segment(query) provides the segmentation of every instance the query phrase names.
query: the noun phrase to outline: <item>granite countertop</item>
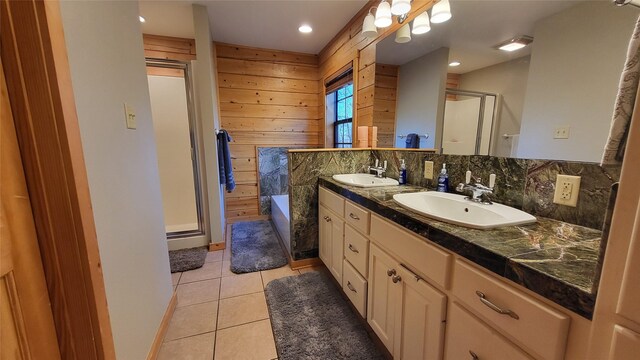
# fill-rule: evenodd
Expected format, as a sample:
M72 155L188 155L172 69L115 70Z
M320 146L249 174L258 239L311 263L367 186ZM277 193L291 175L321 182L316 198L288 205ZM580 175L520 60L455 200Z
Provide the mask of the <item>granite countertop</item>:
M489 270L498 275L508 279L588 319L592 318L596 295L592 290L596 272L601 235L601 231L546 218L539 217L535 224L504 227L499 229L483 230L472 229L432 219L406 209L394 202L392 198L394 194L410 192L427 191L428 189L412 185L370 188L360 188L341 184L328 177L319 177L319 184L435 243Z

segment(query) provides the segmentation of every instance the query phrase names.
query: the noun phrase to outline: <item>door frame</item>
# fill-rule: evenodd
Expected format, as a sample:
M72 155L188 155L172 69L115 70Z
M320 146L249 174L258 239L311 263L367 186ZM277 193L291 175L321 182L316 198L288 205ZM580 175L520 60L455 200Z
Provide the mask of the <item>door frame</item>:
M63 358L78 359L116 359L94 220L67 55L62 22L58 1L27 0L21 1L0 0L0 41L2 61L5 67L7 85L35 221L36 229L60 351Z

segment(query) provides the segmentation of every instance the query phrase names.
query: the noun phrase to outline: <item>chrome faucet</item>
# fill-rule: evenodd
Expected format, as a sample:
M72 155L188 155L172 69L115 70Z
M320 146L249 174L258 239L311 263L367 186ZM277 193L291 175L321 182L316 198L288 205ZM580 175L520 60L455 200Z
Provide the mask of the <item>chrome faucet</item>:
M461 183L456 187L456 191L463 193L467 193L471 194L465 199L472 201L489 205L493 204L491 200L491 196L493 193L495 182L496 177L494 173L490 175L489 186L481 185L481 179L471 176L471 171L467 171L466 176L465 183Z
M376 177L381 178L383 178L385 173L387 169L387 163L386 159L383 163L383 166L379 166L379 160L377 159L375 160L375 164L373 167L369 166L367 168L367 172L371 174L371 170L376 172Z

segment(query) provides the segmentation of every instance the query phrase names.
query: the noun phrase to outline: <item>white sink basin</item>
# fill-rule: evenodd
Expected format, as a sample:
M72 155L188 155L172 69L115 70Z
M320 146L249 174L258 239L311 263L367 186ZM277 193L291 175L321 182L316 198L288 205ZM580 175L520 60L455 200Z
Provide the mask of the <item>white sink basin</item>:
M477 203L467 200L464 195L445 193L432 191L424 192L397 194L393 196L394 201L403 207L414 211L431 218L446 222L477 229L488 229L500 227L532 223L536 222L536 218L529 214L511 207L495 203L490 205Z
M391 186L395 186L400 184L397 180L389 178L379 178L372 174L357 173L355 174L345 174L333 175L333 179L341 183L348 185L359 187L372 187Z

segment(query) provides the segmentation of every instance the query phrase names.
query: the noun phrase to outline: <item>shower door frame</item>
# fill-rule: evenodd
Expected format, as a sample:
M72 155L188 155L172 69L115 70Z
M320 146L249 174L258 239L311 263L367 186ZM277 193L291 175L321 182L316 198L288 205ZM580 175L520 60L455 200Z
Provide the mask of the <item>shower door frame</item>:
M492 114L493 119L489 135L489 143L488 155L490 155L491 151L494 146L492 142L494 141L494 132L496 128L496 122L498 118L498 114L500 98L500 94L486 92L446 88L445 92L443 112L442 130L440 134L440 153L443 154L444 127L445 128L444 116L446 113L446 95L455 95L476 97L481 99L476 134L476 139L474 155L479 155L482 142L482 130L484 123L484 119L486 98L489 96L495 97Z
M185 87L186 91L187 109L191 150L191 157L193 172L195 197L198 229L181 231L166 232L167 239L176 239L189 237L202 236L206 236L206 228L204 208L203 206L204 200L202 188L199 147L198 134L195 111L195 106L190 63L172 60L146 58L146 67L155 67L160 68L182 70L184 74Z

